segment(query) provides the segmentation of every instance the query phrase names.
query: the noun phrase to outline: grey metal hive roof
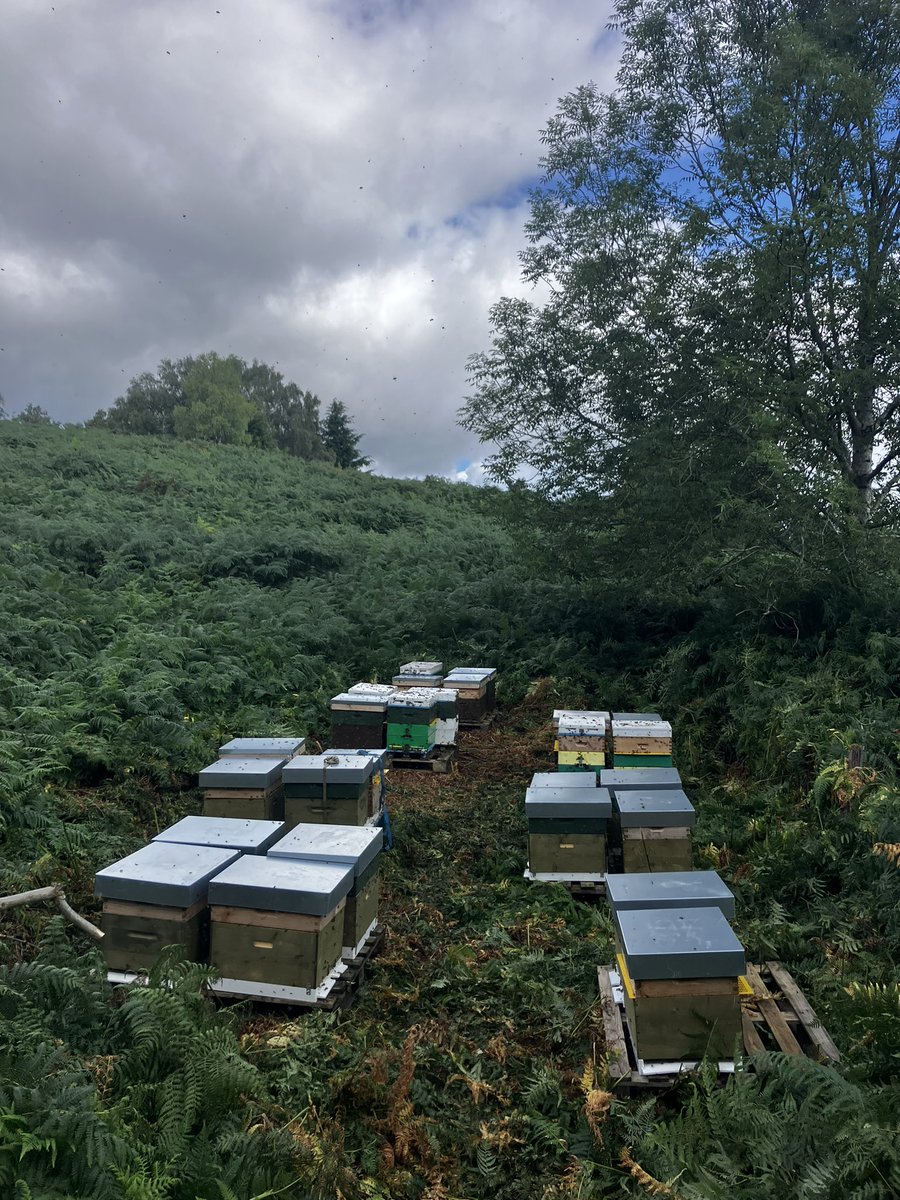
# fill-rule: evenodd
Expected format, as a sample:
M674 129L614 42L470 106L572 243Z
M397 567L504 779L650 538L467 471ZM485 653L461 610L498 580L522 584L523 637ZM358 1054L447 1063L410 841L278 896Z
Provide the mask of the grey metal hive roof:
M595 771L576 771L574 772L539 772L534 774L530 784L530 788L548 787L574 789L597 789L597 777Z
M192 816L185 817L156 836L152 841L231 849L246 853L264 854L270 846L278 840L284 829L284 823L279 821L217 817Z
M722 912L716 907L625 910L616 914L626 965L633 980L712 978L736 977L744 973L746 966L745 952Z
M641 721L614 719L612 723L612 731L613 737L670 739L672 735L672 725L666 721L646 720Z
M372 775L375 765L374 759L367 756L352 753L348 754L311 755L299 757L286 764L283 771L284 783L319 783L324 779L336 783L363 783Z
M235 737L218 749L220 757L247 757L265 756L289 758L301 751L305 745L305 739L301 737Z
M328 915L348 893L353 885L354 870L345 864L317 862L306 860L254 856L243 856L228 867L209 884L209 904L318 916Z
M381 829L368 826L358 827L308 823L297 826L276 843L268 852L269 857L340 863L351 866L355 877L362 873L383 849L383 833Z
M648 789L643 791L617 791L615 795L615 809L619 815L622 828L663 827L691 827L697 822L695 808L682 790L656 790Z
M396 690L393 685L385 684L376 684L360 682L347 689L348 693L355 695L365 695L367 694L385 697L392 695Z
M342 748L328 748L323 753L323 757L339 756L344 757L367 757L374 763L376 769L382 769L391 753L388 749L372 749L364 748L356 749L346 747Z
M636 791L682 790L682 782L678 770L674 768L654 767L656 768L640 768L604 769L600 771L600 786L607 787L617 796L619 792Z
M200 789L221 788L244 789L267 788L279 782L281 778L283 764L279 759L256 758L224 757L199 772L199 785Z
M95 878L95 893L103 898L166 906L186 908L205 897L210 879L240 857L237 851L224 849L162 842L151 842L131 855L97 872Z
M612 803L608 790L600 788L569 788L531 787L526 790L525 802L526 816L532 818L547 818L563 820L567 818L594 819L608 818L612 811Z
M636 713L614 712L611 715L613 721L653 721L658 722L662 720L661 716L656 713Z
M431 676L443 674L443 663L438 661L426 661L416 660L401 665L398 669L398 675L418 675Z
M607 875L607 896L613 913L629 910L652 908L674 908L717 907L729 921L735 917L735 896L715 871L688 871L684 872L651 872Z

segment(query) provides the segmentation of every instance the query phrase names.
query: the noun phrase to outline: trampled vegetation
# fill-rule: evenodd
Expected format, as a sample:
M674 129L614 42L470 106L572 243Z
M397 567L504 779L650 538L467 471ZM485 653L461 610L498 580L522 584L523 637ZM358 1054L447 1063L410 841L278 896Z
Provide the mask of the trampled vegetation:
M7 892L57 881L90 914L92 872L197 804L190 777L227 733L263 731L327 735L327 698L354 677L384 676L413 654L494 662L502 670L504 713L497 733L469 735L457 777L394 781L395 850L388 858L384 912L389 946L354 1008L340 1016L214 1011L196 997L197 970L161 963L175 989L155 986L112 1004L98 956L48 911L21 909L3 920L0 1184L18 1199L248 1200L252 1197L588 1197L612 1195L889 1197L897 1191L898 940L896 640L850 622L809 633L743 621L725 605L670 606L652 593L623 609L617 585L539 575L498 521L499 495L435 481L397 483L263 451L0 424L3 490L2 883ZM556 702L602 701L616 707L654 702L674 719L679 763L700 813L696 863L718 867L739 895L739 930L752 957L780 957L798 977L843 1050L840 1071L774 1056L723 1089L704 1073L655 1104L619 1100L604 1073L602 1034L595 1007L595 965L610 960L610 926L604 909L578 904L550 885L526 885L523 789L531 771L552 761L547 715ZM866 743L867 768L849 771L843 763L848 742Z

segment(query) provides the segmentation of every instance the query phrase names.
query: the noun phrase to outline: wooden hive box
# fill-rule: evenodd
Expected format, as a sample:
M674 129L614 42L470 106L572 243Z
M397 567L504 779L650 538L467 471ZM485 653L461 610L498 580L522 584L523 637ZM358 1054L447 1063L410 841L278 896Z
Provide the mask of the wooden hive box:
M301 737L236 737L219 747L219 757L258 758L272 758L286 761L294 756L305 752L305 739Z
M622 948L617 958L625 996L626 1018L637 1054L644 1061L697 1061L708 1055L717 1059L733 1059L735 1047L743 1048L740 997L746 964L744 951L718 906L707 907L623 910L616 913L616 925Z
M269 851L270 857L339 863L353 870L353 883L347 896L344 914L342 953L346 958L354 958L377 923L379 894L379 877L383 835L381 829L369 826L356 828L309 824L295 828Z
M253 854L266 854L268 850L286 831L282 821L254 820L198 816L187 816L154 837L153 842L160 842L209 847Z
M227 817L245 820L280 820L283 812L282 772L284 760L276 757L262 758L226 756L202 770L199 775L202 815L209 817Z
M352 870L342 864L245 856L222 871L210 884L210 961L220 973L216 988L225 991L244 983L311 989L318 988L340 963L346 896L353 882Z
M342 825L363 825L368 820L372 794L371 780L375 770L374 756L354 753L310 755L295 759L284 767L284 818L286 827L290 829L301 823L318 823Z
M368 815L367 820L379 814L384 806L386 787L386 776L391 758L390 753L386 748L376 749L369 749L329 748L322 753L326 756L339 755L358 755L369 758L373 763L373 772L370 778L369 785Z
M405 690L415 688L441 688L443 680L443 663L436 661L423 661L410 661L400 666L398 673L394 676L392 682L398 690Z
M404 694L408 696L434 700L436 714L434 746L452 746L457 744L459 723L458 714L458 694L455 689L445 688L427 689L411 688Z
M437 710L434 688L427 692L423 691L402 693L387 703L387 748L396 751L428 752L435 745Z
M444 686L457 691L459 720L466 724L478 724L496 707L496 682L497 672L495 668L463 667L455 667L445 679Z
M153 966L163 948L169 945L179 945L188 961L206 962L209 919L207 893L209 880L239 857L236 850L154 842L95 874L95 893L103 899L101 926L104 933L102 948L108 969L115 972L134 973L146 972Z
M587 878L604 874L606 870L606 829L612 806L608 792L598 788L564 788L537 787L526 790L525 804L529 843L529 870L536 876L553 874L580 875Z
M385 747L385 725L388 697L380 691L356 691L352 690L331 698L331 716L332 722L331 739L334 744L345 744L360 748L377 749Z
M614 795L615 828L621 843L624 872L669 872L690 871L692 863L691 830L697 819L693 805L683 791L674 789L658 791L649 789L645 791L617 791Z

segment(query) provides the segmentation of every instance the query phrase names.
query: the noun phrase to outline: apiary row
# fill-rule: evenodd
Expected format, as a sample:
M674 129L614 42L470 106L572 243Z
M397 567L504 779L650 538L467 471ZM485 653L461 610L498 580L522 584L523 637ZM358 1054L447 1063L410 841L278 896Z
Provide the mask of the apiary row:
M102 900L103 948L109 972L130 975L149 971L165 946L178 945L189 962L213 964L219 976L214 991L312 1001L337 980L377 926L382 829L306 822L289 830L284 821L190 816L161 833L145 847L95 874L95 892Z
M553 712L559 770L563 772L586 770L599 771L608 767L621 769L673 768L672 726L655 713L609 713L604 711L559 709Z
M305 755L301 739L299 751L291 754L275 752L252 754L248 743L288 743L291 739L236 739L220 749L218 760L198 773L203 816L284 822L286 830L301 824L317 823L359 826L378 821L383 805L384 779L389 759L385 750L328 750L318 755Z
M691 829L696 819L695 809L682 789L679 773L672 768L645 769L559 771L535 774L526 792L525 807L528 829L528 878L588 882L606 879L610 850L621 855L623 872L691 870Z

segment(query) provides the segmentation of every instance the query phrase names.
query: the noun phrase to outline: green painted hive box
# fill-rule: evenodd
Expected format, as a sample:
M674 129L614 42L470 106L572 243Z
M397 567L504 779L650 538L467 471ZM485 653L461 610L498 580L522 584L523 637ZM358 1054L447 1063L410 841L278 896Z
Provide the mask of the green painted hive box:
M346 899L342 955L353 958L378 921L379 879L383 832L376 827L353 828L311 824L296 828L269 850L269 857L340 863L353 870L353 882Z
M239 857L235 850L169 843L153 843L96 873L94 892L104 900L100 924L104 934L102 949L108 969L115 972L140 973L151 969L165 946L177 945L189 961L204 963L207 957L209 917L207 895L209 881Z
M311 989L319 988L340 962L346 897L353 883L353 870L341 864L246 856L236 861L211 882L209 897L211 917L210 962L218 969L220 981L217 986L224 990L235 984L248 983Z
M742 1048L741 991L746 964L744 951L718 906L687 909L647 909L618 911L615 916L622 949L617 959L624 992L626 1018L638 1057L646 1061L698 1061L705 1056L729 1060Z
M201 792L201 810L204 817L231 818L241 820L281 820L283 808L282 773L284 761L277 757L241 757L226 755L199 773L199 785Z
M318 823L340 825L363 825L368 820L372 790L372 778L376 765L376 758L363 754L349 753L306 756L292 761L284 768L284 820L288 830L302 823Z
M611 811L611 801L607 791L597 788L562 788L531 787L527 790L525 803L529 845L529 870L534 874L601 874L606 871L607 821Z
M615 820L621 839L624 872L670 872L689 871L692 863L691 828L696 822L696 814L693 806L682 790L618 791L614 797Z

